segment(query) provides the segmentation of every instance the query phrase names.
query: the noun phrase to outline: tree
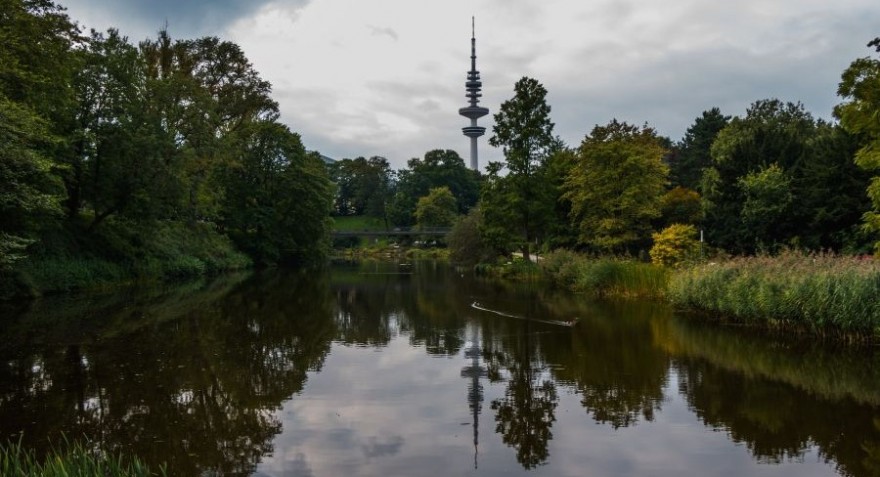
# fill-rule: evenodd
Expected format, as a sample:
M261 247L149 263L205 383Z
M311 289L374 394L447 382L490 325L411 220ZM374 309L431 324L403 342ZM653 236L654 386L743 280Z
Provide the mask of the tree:
M880 171L880 59L866 57L855 60L844 72L837 93L846 100L835 108L835 116L839 118L843 127L849 132L862 138L863 143L856 153L855 161L858 166L868 171ZM880 232L880 176L873 176L866 192L871 200L873 210L865 213L863 217L867 229L875 233ZM868 43L867 47L873 47L880 54L880 36ZM880 240L875 245L875 253L880 254Z
M261 121L250 124L241 134L241 142L235 149L236 155L221 173L221 182L225 191L221 217L224 228L240 247L253 256L258 263L266 264L293 260L298 261L312 259L320 255L328 241L328 218L332 195L331 184L321 159L306 152L297 134L293 133L285 126L273 121Z
M448 187L439 187L437 188L432 188L426 196L419 198L415 213L416 220L419 228L434 227L448 227L454 224L457 214L457 207L456 200L452 193Z
M597 126L586 136L576 154L576 165L571 170L564 184L566 198L572 203L571 220L578 228L580 242L601 251L610 252L622 252L634 246L646 245L651 233L651 221L660 216L660 200L665 188L669 168L661 161L666 152L654 130L646 126L640 128L615 119L605 126Z
M767 168L775 163L792 181L792 192L796 202L800 195L798 182L812 153L811 140L816 136L816 122L800 103L786 103L774 99L757 101L748 109L745 118L736 117L719 133L712 147L712 167L704 170L701 187L706 213L705 228L708 239L712 244L734 252L752 252L756 249L758 236L748 229L741 214L745 200L744 190L740 185L739 179ZM791 241L798 235L804 222L805 209L797 209L775 224L772 237L763 237L762 242L779 243Z
M760 246L766 246L775 244L778 238L774 232L775 227L789 213L793 200L793 196L791 188L791 179L776 163L769 166L748 174L738 179L738 185L742 191L744 199L742 206L741 217L748 234L752 236L752 241Z
M686 224L697 224L701 222L703 218L703 213L701 199L700 195L696 191L679 186L677 186L664 194L660 200L661 216L663 224L670 225L675 223Z
M447 245L450 251L450 257L454 264L465 266L474 266L482 262L488 262L494 258L494 252L483 239L480 230L482 219L482 213L479 206L471 209L466 216L459 218L446 238Z
M394 196L389 203L389 218L394 225L407 226L412 225L417 202L419 198L427 195L430 189L445 186L451 191L458 205L458 213L463 214L476 204L479 197L479 174L466 166L464 161L455 151L436 149L426 152L423 159L415 158L408 160L408 168L398 171Z
M810 140L811 152L797 182L799 195L796 199L797 208L804 211L800 234L802 245L811 249L821 249L846 250L851 253L867 253L873 244L866 242L867 237L861 228L863 214L871 209L871 199L864 193L870 182L871 173L859 167L853 159L861 144L857 136L836 125L820 122L817 127L816 135Z
M60 213L60 181L52 172L53 163L40 152L44 143L53 140L48 131L48 125L30 110L7 99L0 93L0 270L23 257L24 250L36 237L42 221L52 218Z
M393 190L393 174L387 159L377 156L368 159L361 157L337 161L330 166L330 174L333 181L337 186L334 213L338 215L366 215L384 220L387 228L388 224L388 206Z
M509 242L521 249L525 259L530 260L530 244L542 230L553 209L552 198L547 187L544 172L545 161L560 144L552 134L554 125L549 118L551 108L546 101L547 90L535 79L524 77L515 84L513 98L502 103L499 111L494 117L493 135L488 142L495 147L502 147L505 158L503 163L490 164L487 169L492 185L483 189L482 198L487 226L508 237ZM502 177L499 173L503 168L507 168L507 175ZM500 202L507 204L504 208L492 207Z
M163 158L160 144L165 134L159 119L149 113L145 65L139 51L115 30L110 29L106 36L93 31L86 49L78 52L82 60L82 67L75 76L73 85L77 103L74 153L71 157L69 171L65 178L68 194L67 204L69 213L75 216L85 204L90 205L93 210L91 228L95 227L111 215L120 214L138 220L163 217L174 205L171 201L178 198L167 193L177 180Z
M273 121L278 118L278 104L270 98L271 84L261 78L238 45L211 36L193 40L172 40L166 31L160 31L158 39L141 42L140 49L145 62L151 101L151 112L167 130L167 137L172 139L173 147L161 147L167 163L172 164L186 191L185 200L182 208L188 220L214 220L221 198L212 187L212 175L222 167L234 145L242 143L237 133L247 134L245 130L251 122Z
M57 172L60 160L66 153L65 142L72 103L69 85L75 66L74 48L80 41L78 28L64 13L62 8L47 0L0 0L0 97L0 270L24 257L25 248L38 239L41 231L58 219L63 192Z
M696 189L699 185L703 169L711 166L711 147L717 135L729 123L730 117L722 114L719 108L716 107L702 113L687 130L683 138L676 146L676 152L670 164L670 180L672 185L684 187L690 189Z

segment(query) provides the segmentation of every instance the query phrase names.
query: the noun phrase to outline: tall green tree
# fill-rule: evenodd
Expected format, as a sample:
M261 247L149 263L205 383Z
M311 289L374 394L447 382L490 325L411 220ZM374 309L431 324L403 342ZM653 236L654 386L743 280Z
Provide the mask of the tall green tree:
M592 248L606 252L621 252L647 246L651 232L651 221L660 216L660 202L666 186L668 169L662 160L667 151L662 145L662 141L653 129L646 126L640 128L615 119L604 126L597 126L586 136L576 154L575 163L564 183L565 197L572 203L571 218L578 229L580 242Z
M844 71L837 92L845 101L835 108L835 113L844 128L861 139L862 143L855 156L855 162L859 167L872 172L880 170L880 59L865 57L856 60ZM880 231L880 176L874 175L866 191L872 202L872 210L864 214L865 227L875 234ZM868 43L868 47L872 47L880 54L880 36ZM880 254L880 240L875 245L875 253Z
M169 190L174 190L177 180L163 158L161 144L164 132L160 121L150 113L145 64L138 50L116 31L111 29L106 35L93 32L86 48L78 52L82 59L82 67L74 77L74 90L77 101L74 149L66 182L68 194L67 204L70 213L76 215L85 204L92 209L91 227L93 228L112 215L118 214L141 220L166 216L173 205L174 196L169 194Z
M170 149L166 141L162 149L168 163L176 169L186 191L184 203L180 206L188 220L214 220L221 198L212 186L212 175L228 160L232 145L240 142L239 133L247 135L246 129L251 122L273 121L278 118L278 104L270 97L271 84L261 78L238 45L211 36L193 40L172 40L166 31L161 31L157 39L142 42L139 47L146 62L151 97L154 101L152 113L159 118L174 146Z
M524 77L514 85L514 97L501 104L499 112L494 115L493 135L488 142L493 146L502 148L505 159L502 163L490 163L486 170L490 177L482 192L486 227L493 230L490 234L507 238L509 243L519 248L526 260L530 260L530 244L544 232L545 225L553 210L553 198L549 191L544 167L548 157L560 146L552 132L554 125L550 118L551 109L546 100L547 90L535 79ZM506 175L501 175L502 168L508 170Z
M695 190L699 185L702 174L702 170L712 165L711 152L711 147L717 135L729 123L730 117L723 115L719 108L715 107L702 113L687 130L684 137L675 147L676 151L670 162L670 181L673 186L679 186Z

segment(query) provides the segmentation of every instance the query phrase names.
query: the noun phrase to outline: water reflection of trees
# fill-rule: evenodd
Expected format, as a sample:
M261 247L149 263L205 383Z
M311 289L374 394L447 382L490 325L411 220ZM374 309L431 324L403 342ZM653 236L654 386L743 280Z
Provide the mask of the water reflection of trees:
M62 432L90 437L110 447L139 455L151 462L169 462L171 475L197 475L211 470L227 476L250 474L282 426L274 414L281 402L303 389L309 371L319 371L333 340L355 346L383 346L401 335L430 355L455 356L463 351L469 324L482 362L473 361L465 391L475 423L482 410L483 378L504 391L490 402L498 436L515 451L517 461L528 470L548 461L561 388L575 391L589 418L616 429L652 419L663 403L671 362L675 365L681 393L705 425L726 429L734 441L744 443L758 459L770 461L804 456L804 448L817 445L823 458L834 461L843 475L862 476L880 474L880 415L877 411L877 367L864 366L862 356L801 349L721 331L701 330L670 318L668 308L648 302L594 302L532 286L519 287L472 279L447 268L415 264L412 268L351 268L331 276L272 273L241 283L187 286L156 294L135 293L45 308L19 319L1 321L0 374L0 439L25 429L25 444L42 449ZM501 316L471 309L472 301L513 316ZM565 320L580 317L579 325L570 328L544 322Z
M524 321L511 328L514 333L493 340L491 333L485 335L488 339L484 346L489 350L485 354L493 376L499 379L506 376L506 387L503 397L491 401L491 407L495 412L496 432L500 434L504 443L515 449L517 461L528 470L546 462L549 456L548 445L553 436L551 427L555 421L555 410L558 404L558 396L555 384L546 373L546 365L540 357L540 347L529 321Z
M463 331L466 321L466 311L469 304L462 300L463 292L454 278L453 270L447 267L439 267L431 263L417 263L406 266L391 264L371 263L346 267L334 272L331 285L332 292L336 298L335 320L339 333L337 339L343 343L360 346L383 346L388 344L392 338L400 333L405 333L413 346L422 347L430 354L449 356L459 353L464 344Z
M788 459L802 459L807 449L817 445L820 457L834 463L840 475L855 476L880 475L880 412L870 406L857 404L848 399L830 400L807 394L786 383L729 371L700 360L689 360L679 365L680 390L697 416L708 426L725 429L733 441L745 444L758 461L779 462Z
M816 446L822 459L834 463L840 475L857 476L880 475L880 416L877 368L878 353L872 350L835 348L812 340L805 342L769 336L758 336L746 330L711 327L691 320L674 319L654 323L655 340L675 356L680 391L696 414L706 425L725 429L733 441L743 443L757 459L770 462L802 458L809 447Z
M335 332L326 285L294 276L278 275L239 285L208 302L186 298L173 304L158 297L137 310L141 326L122 333L96 325L89 326L96 334L75 334L59 340L34 343L26 333L17 337L17 345L3 347L4 376L0 377L0 420L6 439L23 430L25 445L42 450L63 432L70 436L85 436L112 450L123 450L155 463L168 462L170 475L197 475L210 471L225 475L249 475L263 454L272 451L271 442L282 426L273 413L283 400L302 390L309 370L319 370ZM94 311L93 321L109 323L124 322L111 314L133 311L117 304ZM20 329L29 329L26 316Z

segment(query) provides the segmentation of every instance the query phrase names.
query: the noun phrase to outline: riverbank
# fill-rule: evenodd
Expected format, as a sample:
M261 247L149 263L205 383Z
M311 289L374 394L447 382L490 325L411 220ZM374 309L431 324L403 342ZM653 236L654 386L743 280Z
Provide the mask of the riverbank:
M607 258L593 258L567 251L558 251L546 255L540 264L514 263L491 266L492 273L509 278L543 278L572 291L596 295L649 298L667 301L679 309L689 311L707 320L735 322L752 326L834 337L852 341L873 341L880 338L880 263L872 258L786 252L774 257L744 257L672 268L625 259Z
M82 224L68 224L48 232L28 250L29 255L6 271L0 271L0 300L23 298L80 290L97 289L122 285L140 281L170 281L248 268L252 266L251 259L236 249L232 241L206 224L187 225L180 222L157 222L147 226L124 222L108 221L98 229L90 231Z

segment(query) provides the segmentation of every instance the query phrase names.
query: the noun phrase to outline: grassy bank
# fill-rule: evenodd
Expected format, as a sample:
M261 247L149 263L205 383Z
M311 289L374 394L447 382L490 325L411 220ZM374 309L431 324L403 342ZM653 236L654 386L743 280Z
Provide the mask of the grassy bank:
M231 241L205 224L186 225L178 222L160 222L145 226L124 222L108 221L92 232L74 223L51 231L29 248L27 258L15 264L15 268L0 273L0 299L47 294L112 286L140 280L171 280L219 273L225 271L245 268L251 265L250 259L235 248Z
M593 258L567 251L557 251L546 255L537 268L556 285L578 292L606 296L622 296L652 298L663 298L671 272L668 268L634 260L609 257Z
M672 269L638 261L613 258L593 258L566 251L548 253L538 266L523 263L508 265L509 273L497 273L508 278L530 278L535 272L559 286L578 292L604 296L627 296L667 300L680 309L696 311L707 318L737 322L762 327L801 331L819 335L837 335L846 339L875 339L880 336L880 262L871 258L844 257L828 254L810 254L799 252L786 252L774 257L765 256L736 258L716 263L701 264Z
M5 445L0 445L0 475L7 477L27 477L31 476L54 477L138 477L165 476L164 468L154 473L135 457L128 459L118 455L112 455L86 446L78 442L68 446L65 442L66 450L53 450L49 455L39 458L31 451L22 448L20 444L12 442Z
M833 255L786 252L776 257L746 257L684 269L675 273L669 283L668 298L675 305L682 308L712 312L717 316L752 324L801 328L818 333L838 332L849 335L880 336L880 263L870 258L841 257Z

